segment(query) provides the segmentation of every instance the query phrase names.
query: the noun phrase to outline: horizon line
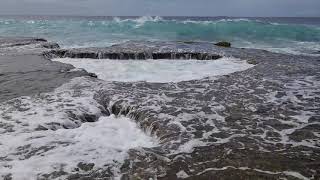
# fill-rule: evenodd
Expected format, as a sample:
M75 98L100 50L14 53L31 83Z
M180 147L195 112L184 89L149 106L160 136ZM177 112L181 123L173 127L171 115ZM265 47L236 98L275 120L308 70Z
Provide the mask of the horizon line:
M149 17L147 16L154 17L191 17L210 18L320 18L320 16L226 16L222 15L216 16L202 16L194 15L196 16L184 15L83 15L63 14L20 14L0 14L0 16L36 16L41 17L39 16L56 17Z

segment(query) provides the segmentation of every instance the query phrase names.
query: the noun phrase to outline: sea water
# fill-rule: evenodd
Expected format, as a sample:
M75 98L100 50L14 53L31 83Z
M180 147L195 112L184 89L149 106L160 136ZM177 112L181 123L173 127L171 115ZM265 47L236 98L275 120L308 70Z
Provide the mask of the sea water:
M148 16L140 17L65 17L61 16L57 17L51 16L2 16L0 19L0 32L1 36L31 36L42 37L52 41L56 41L63 47L103 47L131 40L154 41L204 41L208 42L225 41L230 41L235 47L256 48L278 52L294 54L315 55L319 54L320 48L320 18L239 18L217 17L152 17Z

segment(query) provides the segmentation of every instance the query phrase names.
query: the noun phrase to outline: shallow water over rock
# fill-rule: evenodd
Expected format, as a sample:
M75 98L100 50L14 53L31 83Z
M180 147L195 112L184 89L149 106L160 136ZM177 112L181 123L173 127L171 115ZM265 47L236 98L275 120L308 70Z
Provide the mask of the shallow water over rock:
M199 79L206 77L211 77L225 75L239 71L243 71L254 66L243 60L232 58L223 58L218 60L210 61L186 60L181 60L175 59L169 60L165 59L157 60L130 60L90 59L64 58L60 59L51 59L54 61L71 64L77 68L84 69L89 72L94 73L101 79L107 81L112 81L133 82L137 81L158 82L162 83L171 82L175 82Z
M272 53L261 50L229 48L219 48L206 43L177 44L171 42L163 43L140 42L121 44L111 48L119 52L124 49L148 51L150 46L158 50L174 52L178 51L216 54L254 62L255 66L251 68L218 77L209 77L180 82L161 83L139 82L111 82L90 77L87 72L75 69L71 66L56 62L34 55L24 59L24 56L0 56L1 60L11 58L19 63L16 67L26 67L19 69L13 68L9 71L3 71L1 77L15 74L13 80L1 79L2 87L13 87L9 90L17 92L8 98L1 94L2 99L12 99L1 103L0 124L2 136L9 136L16 133L18 138L30 133L35 135L23 142L26 146L14 148L3 152L7 154L0 158L1 167L9 168L13 158L32 159L41 158L41 154L51 153L62 147L71 147L76 142L69 144L60 140L52 142L51 146L29 146L28 143L46 137L36 136L37 133L70 132L86 123L94 123L103 116L124 116L135 121L141 130L157 139L158 145L145 148L132 148L127 151L128 156L120 163L106 166L95 164L93 159L69 166L58 163L55 170L50 172L46 171L38 172L37 177L46 179L63 178L73 179L86 178L93 179L114 177L115 167L123 179L148 178L169 179L185 178L194 179L226 179L294 179L319 179L320 146L319 138L320 90L319 57L297 56ZM33 90L22 91L15 84L18 79L29 78ZM45 63L37 71L39 77L30 76L26 73L19 73L21 69L31 69L41 62ZM57 74L50 74L52 67L68 67L66 71L52 71ZM45 57L58 56L51 51L42 50ZM13 139L9 142L15 146L3 146L3 148L20 146ZM1 176L13 177L15 175L5 172ZM41 84L37 80L42 77L48 77ZM24 54L34 52L25 47ZM100 48L90 48L94 52L100 52ZM75 49L69 51L81 53L82 49ZM3 65L9 65L10 61L4 61ZM42 86L51 88L42 90ZM44 122L49 118L53 122ZM29 97L19 97L26 94ZM1 141L2 145L8 141Z

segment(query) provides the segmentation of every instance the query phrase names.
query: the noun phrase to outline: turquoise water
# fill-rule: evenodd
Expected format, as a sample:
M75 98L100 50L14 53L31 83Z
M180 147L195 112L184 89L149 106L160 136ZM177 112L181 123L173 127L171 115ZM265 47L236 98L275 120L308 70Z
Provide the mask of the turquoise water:
M280 52L299 54L314 54L320 50L320 20L316 18L311 19L291 18L286 19L276 18L271 19L247 18L186 18L136 17L129 18L109 17L0 17L0 32L1 36L31 36L42 37L57 42L64 47L99 47L108 46L130 40L167 41L207 41L211 42L220 41L230 41L234 46L241 47L247 47L265 49Z

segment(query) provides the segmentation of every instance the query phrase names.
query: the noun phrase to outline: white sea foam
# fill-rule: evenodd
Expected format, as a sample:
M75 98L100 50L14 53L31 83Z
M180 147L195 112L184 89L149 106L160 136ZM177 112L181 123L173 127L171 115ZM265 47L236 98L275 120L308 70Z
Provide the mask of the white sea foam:
M134 19L120 19L119 17L115 17L114 16L113 21L117 23L130 22L136 23L136 27L139 27L143 26L146 22L156 22L163 21L162 17L158 16L153 17L151 16L141 16L141 17Z
M231 22L229 23L236 22L255 22L259 23L263 21L256 20L252 20L244 18L239 18L235 19L225 18L227 19L213 20L205 20L207 21L201 20L203 21L195 20L186 20L181 22L184 24L199 24L206 25L222 23ZM174 20L171 21L179 22L180 21Z
M32 97L23 97L0 104L0 121L2 126L0 128L0 156L2 159L0 162L0 178L12 173L12 178L16 180L35 179L40 175L57 171L72 172L79 162L95 164L94 169L99 169L106 165L110 166L113 173L117 176L119 172L119 167L128 155L127 151L132 148L149 147L157 146L157 140L143 132L135 122L125 117L116 117L112 115L108 117L102 115L99 108L99 104L93 99L93 88L99 86L91 81L85 78L76 78L60 87L51 93L46 93ZM78 115L85 113L100 116L98 121L84 123L68 118L68 111ZM35 130L40 126L44 128L41 130ZM80 90L78 86L82 87Z
M231 58L225 58L218 60L210 61L188 60L110 60L102 59L104 60L90 59L80 59L65 58L61 59L54 59L52 60L71 64L78 68L83 68L89 72L96 73L100 79L111 81L124 81L128 82L137 81L160 82L176 82L202 78L210 76L216 76L229 74L238 71L242 71L251 67L251 65L242 60Z
M190 177L185 171L182 170L177 173L176 174L177 178L182 179L184 179Z
M250 20L246 18L242 18L232 19L228 18L226 19L222 19L217 22L261 22L257 20Z
M13 167L11 168L7 168L1 167L0 174L12 173L14 179L35 178L38 173L46 173L51 172L62 164L64 165L64 170L68 172L72 171L72 168L75 168L79 162L94 163L96 167L101 167L107 164L111 164L115 161L121 163L127 155L127 151L132 148L143 147L151 147L156 144L151 137L143 133L142 130L137 127L136 123L127 118L110 116L100 118L99 121L92 123L84 123L81 127L74 129L60 129L56 131L34 132L34 135L43 136L45 137L35 138L24 143L26 135L22 134L14 136L8 135L2 135L1 142L4 146L25 145L31 143L34 149L36 147L40 148L45 145L49 148L54 144L59 144L54 142L58 142L62 143L50 151L44 152L37 152L40 154L27 159L15 159L20 156L12 157L14 159L7 164Z

